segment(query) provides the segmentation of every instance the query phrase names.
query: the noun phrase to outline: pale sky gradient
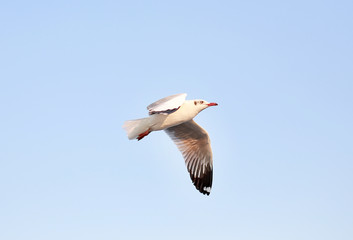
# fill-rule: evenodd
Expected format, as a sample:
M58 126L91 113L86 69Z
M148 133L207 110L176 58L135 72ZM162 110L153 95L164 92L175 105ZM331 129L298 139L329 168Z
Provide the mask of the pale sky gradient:
M3 1L0 8L0 208L0 239L12 240L143 239L171 239L312 240L353 240L353 1L22 1ZM191 183L181 155L173 143L164 132L154 132L140 142L128 140L121 126L125 120L147 116L147 105L165 96L186 92L189 99L199 98L219 103L218 107L206 109L195 120L210 133L214 157L214 184L210 197L200 194Z

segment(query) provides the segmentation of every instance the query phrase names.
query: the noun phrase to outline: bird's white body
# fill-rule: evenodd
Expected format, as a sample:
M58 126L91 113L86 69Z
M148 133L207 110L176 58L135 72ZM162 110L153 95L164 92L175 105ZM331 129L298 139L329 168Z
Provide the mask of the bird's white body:
M212 152L210 146L210 141L207 132L192 120L201 111L211 106L216 106L216 103L209 103L203 100L185 100L186 94L177 94L162 99L150 104L147 108L149 111L150 116L146 118L126 121L123 126L127 133L129 140L136 139L140 140L153 131L165 130L176 144L183 155L191 178L195 186L201 193L209 195L212 184Z
M156 114L150 116L150 126L152 131L164 130L164 129L178 125L187 121L189 121L193 119L202 109L194 107L194 101L190 100L186 100L180 107L178 110L168 115Z
M128 138L131 140L137 138L139 134L148 131L157 131L166 129L183 123L192 120L199 112L208 107L206 101L198 100L185 100L182 104L177 110L172 113L168 114L153 114L146 118L138 119L134 120L126 121L123 127L124 127L128 134ZM195 101L201 101L205 103L205 105L195 105Z

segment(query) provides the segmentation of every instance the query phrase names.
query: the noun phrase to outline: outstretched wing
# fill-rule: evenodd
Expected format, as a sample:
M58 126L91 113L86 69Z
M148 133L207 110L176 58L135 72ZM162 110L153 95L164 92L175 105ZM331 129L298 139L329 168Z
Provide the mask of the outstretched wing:
M184 102L187 94L183 93L184 94L177 94L163 98L147 106L148 112L149 110L149 115L158 114L162 114L167 115L172 113L179 109L180 107Z
M202 128L195 122L192 120L182 124L172 127L165 129L166 133L170 136L181 152L185 160L185 163L193 183L195 186L201 193L209 195L212 187L213 167L212 152L210 144L210 140L206 131Z

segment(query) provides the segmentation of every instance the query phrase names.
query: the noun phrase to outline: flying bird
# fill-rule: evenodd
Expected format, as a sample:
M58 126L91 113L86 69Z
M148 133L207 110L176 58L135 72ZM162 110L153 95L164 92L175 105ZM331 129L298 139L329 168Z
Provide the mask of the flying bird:
M213 165L212 152L208 133L192 119L203 110L211 106L217 106L217 103L210 103L204 100L185 100L187 95L184 93L182 94L177 94L163 98L147 106L149 117L140 119L126 121L123 126L127 133L128 138L131 140L135 139L140 140L153 131L164 130L174 142L182 154L184 158L186 166L192 181L195 186L201 193L209 195L212 187L213 169Z

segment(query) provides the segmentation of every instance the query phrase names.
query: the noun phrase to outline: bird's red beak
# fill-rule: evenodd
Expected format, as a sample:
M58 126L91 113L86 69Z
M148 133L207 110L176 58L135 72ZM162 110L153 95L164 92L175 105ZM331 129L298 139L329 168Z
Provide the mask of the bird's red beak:
M206 105L210 106L218 106L218 104L216 103L210 103Z

